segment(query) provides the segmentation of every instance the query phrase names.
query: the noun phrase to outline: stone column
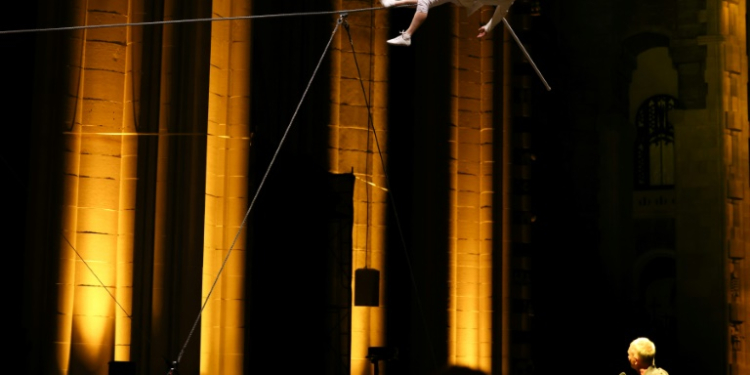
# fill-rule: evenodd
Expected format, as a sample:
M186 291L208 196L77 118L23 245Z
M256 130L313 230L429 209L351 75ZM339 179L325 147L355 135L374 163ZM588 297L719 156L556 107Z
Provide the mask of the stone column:
M212 21L211 42L211 65L209 83L205 218L204 231L203 302L206 306L201 316L201 351L200 372L208 374L241 374L244 370L244 333L246 245L246 232L245 219L249 208L248 189L248 171L250 140L250 37L250 20ZM213 2L212 18L237 17L251 15L251 0L219 0Z

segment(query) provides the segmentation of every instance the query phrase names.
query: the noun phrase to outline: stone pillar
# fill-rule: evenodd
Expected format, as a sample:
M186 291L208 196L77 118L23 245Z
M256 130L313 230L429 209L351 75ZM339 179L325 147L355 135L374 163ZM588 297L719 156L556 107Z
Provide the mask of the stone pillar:
M246 229L245 222L249 207L248 186L248 172L250 135L250 19L212 22L211 43L211 65L209 83L205 218L204 230L203 303L206 307L201 314L201 351L200 372L208 374L241 374L244 370L245 303ZM251 0L219 0L213 2L212 18L247 16L251 14Z
M355 271L359 269L367 269L379 272L378 306L352 306L351 321L351 333L350 370L352 374L371 374L374 368L368 357L368 347L381 347L386 345L385 328L385 282L385 224L388 207L388 182L383 168L387 164L388 150L387 102L388 98L387 67L387 51L388 11L350 13L345 20L349 27L348 31L341 25L334 39L331 50L330 103L330 118L328 138L329 173L353 173L355 177L354 190L354 219L352 233L352 281L356 291ZM365 4L361 1L349 0L335 0L333 9L354 9L380 5L377 1ZM378 362L379 372L384 373L387 363ZM356 296L352 295L353 303Z
M130 361L134 217L137 175L137 91L140 75L134 53L140 47L139 32L127 27L81 29L70 32L67 64L71 78L67 83L61 130L63 134L63 169L62 190L60 248L57 315L53 340L56 372L74 374L107 374L110 361ZM94 5L83 0L70 5L70 16L66 20L72 25L94 25L127 23L132 21L135 3L130 1Z
M495 119L493 91L494 79L494 46L503 35L500 25L487 37L481 40L476 39L476 24L481 20L490 17L495 8L487 8L466 18L466 9L455 7L452 19L452 49L449 151L449 208L450 212L448 269L449 301L448 325L449 343L448 360L452 364L479 369L487 373L492 373L494 336L494 310L497 305L493 298L496 294L493 279L497 274L494 268L495 244L494 232L495 218L495 191L501 190L496 187L495 168Z

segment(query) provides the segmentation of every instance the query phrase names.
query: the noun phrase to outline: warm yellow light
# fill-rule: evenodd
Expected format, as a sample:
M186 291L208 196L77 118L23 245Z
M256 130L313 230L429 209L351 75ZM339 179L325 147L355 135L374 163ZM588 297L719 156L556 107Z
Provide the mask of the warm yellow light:
M450 220L449 271L450 275L449 335L448 359L451 364L477 369L490 373L492 369L492 349L493 293L492 288L493 224L494 186L493 168L494 158L492 145L494 126L491 112L485 112L482 108L491 108L492 98L491 91L492 54L488 54L491 37L480 42L468 41L461 38L464 20L459 12L454 12L453 49L463 51L455 54L451 108L452 123L450 141L450 169L453 173L450 179L450 198L451 216Z
M73 345L80 348L74 351L84 363L95 363L101 358L105 364L112 359L111 354L107 353L106 358L102 358L102 351L110 347L113 334L112 297L108 295L102 286L96 285L88 285L76 287L76 305L74 309L77 313L73 320L75 328L73 334Z
M201 326L200 373L232 375L244 373L244 331L246 232L243 224L248 204L250 130L250 42L251 34L250 23L246 21L212 22L211 29L211 57L209 78L208 129L206 140L206 183L202 296L206 301L206 309L202 312ZM212 12L215 17L248 15L251 2L246 0L213 1Z

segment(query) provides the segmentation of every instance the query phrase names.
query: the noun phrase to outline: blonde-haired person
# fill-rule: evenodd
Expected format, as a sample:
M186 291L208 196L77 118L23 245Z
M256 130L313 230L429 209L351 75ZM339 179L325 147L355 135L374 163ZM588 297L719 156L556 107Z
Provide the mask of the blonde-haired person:
M655 362L656 348L654 343L646 337L641 337L632 341L628 350L628 359L632 368L637 371L639 375L668 375L667 371L664 370L655 366Z
M467 0L380 0L382 5L387 8L397 6L412 6L416 5L416 10L408 29L404 31L398 36L387 41L388 44L400 46L409 46L411 43L411 37L427 18L429 9L433 7L448 3L453 3L460 6L466 5ZM513 0L495 1L490 1L475 0L468 2L471 5L468 11L471 14L485 3L495 3L502 4L502 6L496 6L495 11L489 22L479 28L477 38L481 38L491 31L494 26L505 16Z

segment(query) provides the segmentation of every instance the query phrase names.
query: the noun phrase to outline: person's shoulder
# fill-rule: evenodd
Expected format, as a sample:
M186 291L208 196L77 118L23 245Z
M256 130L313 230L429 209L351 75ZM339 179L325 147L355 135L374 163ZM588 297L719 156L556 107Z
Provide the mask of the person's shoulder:
M661 368L655 367L651 367L642 375L669 375L667 371Z

